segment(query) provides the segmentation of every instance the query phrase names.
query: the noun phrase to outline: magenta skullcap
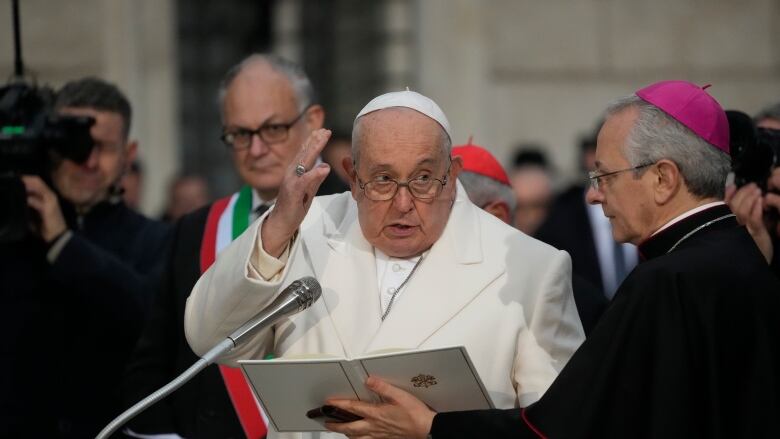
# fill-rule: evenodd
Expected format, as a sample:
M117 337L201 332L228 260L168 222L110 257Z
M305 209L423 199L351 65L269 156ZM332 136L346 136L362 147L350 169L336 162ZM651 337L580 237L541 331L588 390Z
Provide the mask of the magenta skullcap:
M416 92L407 89L406 91L391 92L378 96L370 101L356 116L355 121L361 117L372 112L388 108L401 107L412 109L436 121L444 130L451 140L452 136L449 123L444 113L438 105L431 99Z
M671 80L658 82L637 91L636 95L645 101L659 108L709 143L719 149L728 154L730 150L729 145L729 128L727 116L718 102L704 90L710 85L702 87L687 81Z

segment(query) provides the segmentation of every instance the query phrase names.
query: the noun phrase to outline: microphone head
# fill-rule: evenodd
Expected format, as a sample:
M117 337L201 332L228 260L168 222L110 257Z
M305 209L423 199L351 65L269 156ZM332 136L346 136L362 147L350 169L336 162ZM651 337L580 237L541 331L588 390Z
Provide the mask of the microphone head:
M321 297L321 286L315 278L311 276L306 276L294 282L295 286L294 291L297 297L298 307L298 311L301 311L309 307Z
M235 331L228 337L236 345L244 338L260 329L273 324L282 318L287 317L309 308L321 295L321 287L318 281L314 277L306 276L293 282L278 295L274 301L253 318L247 322Z

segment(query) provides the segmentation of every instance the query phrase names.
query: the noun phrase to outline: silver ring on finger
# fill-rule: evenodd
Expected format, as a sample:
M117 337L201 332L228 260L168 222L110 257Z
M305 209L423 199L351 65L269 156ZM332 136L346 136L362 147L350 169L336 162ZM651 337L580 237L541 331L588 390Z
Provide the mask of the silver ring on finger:
M301 163L299 163L295 168L295 172L298 177L302 176L306 171L306 170L305 166Z

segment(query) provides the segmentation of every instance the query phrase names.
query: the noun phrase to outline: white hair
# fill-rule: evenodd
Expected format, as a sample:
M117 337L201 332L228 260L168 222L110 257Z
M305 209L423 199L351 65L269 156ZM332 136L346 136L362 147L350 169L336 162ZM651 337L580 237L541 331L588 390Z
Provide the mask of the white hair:
M465 189L470 200L479 207L483 207L491 202L500 201L506 203L512 213L515 209L517 204L517 200L512 188L494 179L487 176L468 171L462 171L458 177Z
M317 103L317 97L315 91L309 78L301 66L296 63L275 54L252 54L245 58L237 64L230 68L222 79L218 93L218 102L221 115L224 121L224 103L227 91L235 78L248 66L257 63L265 63L271 67L271 69L281 74L287 78L294 92L299 112L302 111L308 106Z

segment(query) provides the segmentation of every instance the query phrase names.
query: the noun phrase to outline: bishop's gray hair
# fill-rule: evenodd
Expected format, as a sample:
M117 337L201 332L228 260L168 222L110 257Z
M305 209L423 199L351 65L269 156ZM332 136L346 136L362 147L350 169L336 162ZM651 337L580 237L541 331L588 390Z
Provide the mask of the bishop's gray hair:
M312 84L308 76L300 65L294 62L275 54L252 54L245 58L237 64L230 68L222 79L218 93L218 103L222 119L224 120L224 103L227 91L235 78L248 66L259 62L266 63L275 71L283 75L288 79L295 94L296 101L299 111L302 112L306 107L317 103L317 96Z
M690 193L698 197L723 199L726 179L731 167L729 155L717 149L659 108L634 95L618 99L610 104L606 112L607 118L632 107L638 109L639 115L628 136L624 149L625 157L633 167L654 163L667 158L676 164ZM649 168L635 170L635 175L640 175Z

